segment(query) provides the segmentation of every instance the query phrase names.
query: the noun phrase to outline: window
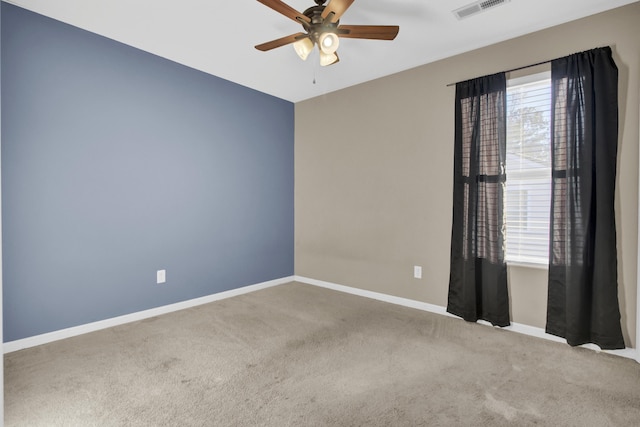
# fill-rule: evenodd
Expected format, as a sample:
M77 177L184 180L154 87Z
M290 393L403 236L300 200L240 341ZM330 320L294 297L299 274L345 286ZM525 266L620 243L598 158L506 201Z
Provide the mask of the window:
M549 239L549 224L551 197L550 111L551 107L551 86L550 71L507 81L507 137L505 210L506 234L506 259L507 263L541 264L548 265Z

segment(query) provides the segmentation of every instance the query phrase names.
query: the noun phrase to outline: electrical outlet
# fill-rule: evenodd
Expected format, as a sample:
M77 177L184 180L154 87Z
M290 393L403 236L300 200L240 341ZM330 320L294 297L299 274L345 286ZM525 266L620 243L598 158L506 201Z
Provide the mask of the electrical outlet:
M166 281L166 270L162 269L164 270L157 270L157 284L165 283Z
M422 277L422 267L420 266L414 266L414 278L417 279L421 279Z

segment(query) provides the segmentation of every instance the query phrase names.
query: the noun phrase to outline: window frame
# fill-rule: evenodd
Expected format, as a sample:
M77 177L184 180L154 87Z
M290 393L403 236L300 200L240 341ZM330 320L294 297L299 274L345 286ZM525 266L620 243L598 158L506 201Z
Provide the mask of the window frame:
M528 70L528 73L520 75L509 75L507 79L507 90L515 86L520 86L546 80L551 84L551 71L549 66L544 66L534 70ZM509 256L508 247L508 231L505 229L505 262L509 266L523 267L548 270L549 266L549 254L547 253L545 262L539 262L521 257L517 257ZM507 185L505 182L504 202L505 220L505 228L507 224L506 214L507 208L507 198L508 194ZM510 172L508 162L506 162L507 182L510 176L520 175L523 173L517 170ZM552 165L550 163L547 176L551 179L551 169ZM548 228L550 221L550 210L547 226ZM551 117L549 117L549 128L551 125ZM541 170L540 174L547 174ZM551 199L551 194L548 195ZM550 237L547 234L547 239ZM549 144L551 143L549 138Z

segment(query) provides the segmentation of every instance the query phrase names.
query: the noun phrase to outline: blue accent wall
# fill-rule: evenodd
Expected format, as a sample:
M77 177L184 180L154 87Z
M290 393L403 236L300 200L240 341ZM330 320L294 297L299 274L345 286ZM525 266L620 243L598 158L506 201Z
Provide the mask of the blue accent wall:
M2 194L4 285L4 341L10 341L293 275L294 247L294 104L270 96L2 2L1 46L2 50ZM156 285L157 269L167 269L167 284Z

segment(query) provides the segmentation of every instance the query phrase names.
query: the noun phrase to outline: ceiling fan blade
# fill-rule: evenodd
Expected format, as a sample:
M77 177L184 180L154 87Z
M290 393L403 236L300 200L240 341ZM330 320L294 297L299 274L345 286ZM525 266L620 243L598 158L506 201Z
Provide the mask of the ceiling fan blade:
M259 2L272 9L293 20L300 23L300 19L301 20L307 23L311 23L311 19L294 9L290 6L279 0L258 0Z
M325 19L331 14L333 13L333 15L328 23L332 23L338 21L345 11L350 7L354 0L330 0L328 4L325 8L321 15L322 18Z
M394 40L399 31L399 26L367 25L339 25L337 32L338 36L342 38L376 39L379 40Z
M304 38L308 37L308 34L303 33L299 33L293 34L288 36L277 39L255 46L255 48L263 52L289 44L293 43Z

